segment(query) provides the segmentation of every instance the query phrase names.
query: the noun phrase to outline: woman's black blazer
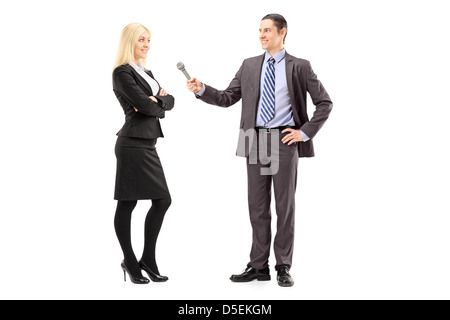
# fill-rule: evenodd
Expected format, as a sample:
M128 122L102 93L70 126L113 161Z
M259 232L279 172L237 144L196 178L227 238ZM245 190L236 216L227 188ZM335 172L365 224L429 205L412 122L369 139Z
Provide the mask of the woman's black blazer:
M145 138L149 139L153 138L164 137L159 122L159 118L165 118L165 110L171 110L174 105L174 97L170 95L160 96L159 93L153 93L147 81L137 73L131 65L127 64L116 67L113 72L113 90L123 109L125 114L125 123L121 129L117 134L119 136ZM153 75L150 70L146 70L147 74L154 79ZM148 97L153 96L158 100L158 104ZM134 108L138 109L137 113Z

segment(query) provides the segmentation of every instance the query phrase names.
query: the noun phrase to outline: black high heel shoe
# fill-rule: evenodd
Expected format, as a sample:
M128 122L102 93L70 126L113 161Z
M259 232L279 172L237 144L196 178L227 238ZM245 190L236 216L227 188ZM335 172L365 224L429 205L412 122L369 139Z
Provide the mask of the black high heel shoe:
M168 277L159 275L154 272L141 260L140 259L139 264L142 270L144 270L148 275L150 279L154 282L164 282L168 280Z
M126 281L126 274L127 272L132 283L137 284L147 284L151 281L150 280L142 276L138 277L134 277L130 272L124 261L122 261L121 266L121 267L124 272L124 281Z

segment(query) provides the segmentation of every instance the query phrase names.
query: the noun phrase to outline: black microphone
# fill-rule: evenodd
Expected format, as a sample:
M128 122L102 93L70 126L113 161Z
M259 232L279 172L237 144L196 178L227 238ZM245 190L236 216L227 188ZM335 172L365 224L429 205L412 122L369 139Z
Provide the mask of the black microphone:
M177 68L181 71L182 71L184 75L185 75L188 80L192 79L191 78L190 76L185 69L185 67L183 63L182 62L178 62L180 63L177 63Z

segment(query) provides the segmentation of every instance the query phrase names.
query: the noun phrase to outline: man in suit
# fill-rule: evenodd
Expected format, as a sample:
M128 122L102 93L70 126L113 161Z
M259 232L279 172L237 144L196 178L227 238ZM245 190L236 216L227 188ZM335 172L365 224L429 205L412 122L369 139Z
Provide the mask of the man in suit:
M274 249L276 260L277 279L280 286L289 287L295 283L289 272L292 264L294 237L295 197L298 157L314 157L314 152L312 140L327 119L332 109L332 102L325 89L313 71L309 61L289 55L284 48L285 39L287 34L287 23L283 16L276 14L269 14L263 18L260 24L260 39L262 47L266 51L263 55L246 59L226 90L221 91L204 84L196 78L187 81L188 89L204 102L223 107L229 107L242 99L242 112L237 155L247 157L248 191L248 200L251 224L253 231L253 241L250 256L250 261L242 274L232 275L230 279L234 282L261 281L270 280L270 272L268 264L271 241L271 187L273 182L276 203L277 231L274 241ZM316 108L313 116L310 120L307 113L306 97L308 91Z

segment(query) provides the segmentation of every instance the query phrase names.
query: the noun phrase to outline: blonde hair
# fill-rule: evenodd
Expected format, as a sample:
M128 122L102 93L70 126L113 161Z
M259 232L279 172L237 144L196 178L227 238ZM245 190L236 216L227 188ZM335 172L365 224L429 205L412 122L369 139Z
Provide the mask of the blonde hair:
M138 40L140 35L144 32L148 32L151 38L151 33L149 29L139 23L129 23L123 30L121 34L117 55L113 70L117 67L128 63L134 59L134 49ZM146 61L145 59L141 61L145 67Z

